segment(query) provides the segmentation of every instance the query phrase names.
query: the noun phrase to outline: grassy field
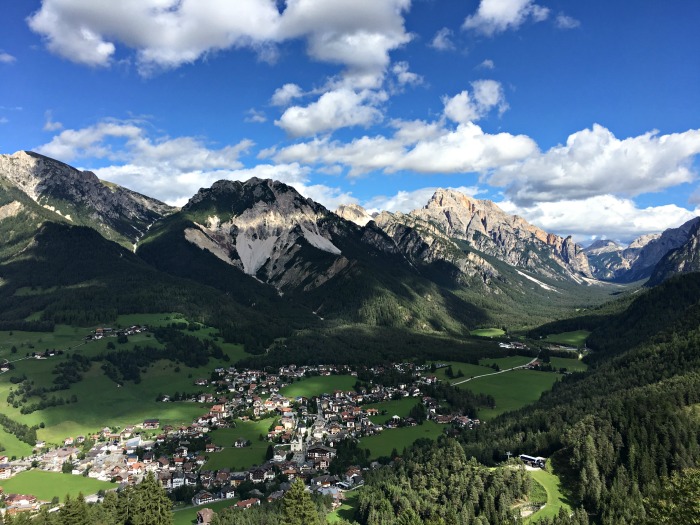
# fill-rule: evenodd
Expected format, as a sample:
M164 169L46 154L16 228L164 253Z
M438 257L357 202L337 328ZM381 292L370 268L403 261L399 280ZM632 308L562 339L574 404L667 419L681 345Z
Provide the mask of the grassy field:
M454 361L441 361L441 363L451 366L455 379L460 370L464 375L463 379L493 372L493 370L483 366L473 364ZM454 380L446 377L447 367L441 368L440 368L435 371L436 377L442 381L446 381L450 382Z
M359 494L358 490L353 490L345 493L345 499L342 505L337 509L329 513L326 518L329 523L334 523L342 519L349 521L353 521L356 509L359 503L358 498Z
M523 356L519 356L511 356L500 358L488 358L480 359L479 362L480 366L489 367L494 363L498 365L501 370L504 370L524 365L530 362L532 359L531 357Z
M515 370L509 372L478 378L456 386L467 389L477 393L491 394L495 399L497 406L493 409L480 409L479 418L483 420L489 420L505 412L521 408L537 400L543 392L550 390L553 385L561 376L553 373L524 370Z
M333 375L329 376L317 376L309 377L293 383L282 389L280 393L285 396L293 399L296 397L310 397L317 396L324 393L333 393L335 390L348 391L354 390L354 386L357 381L356 377L348 375Z
M496 328L486 328L482 329L478 329L470 331L470 335L478 337L499 337L505 335L505 333L502 329Z
M174 513L174 525L191 525L196 523L197 512L202 509L209 508L217 512L232 506L239 500L236 498L226 500L222 500L207 504L195 507L191 506L176 510Z
M379 410L380 414L376 416L371 416L370 419L374 424L382 424L392 417L393 415L397 415L400 417L407 417L411 409L420 402L419 398L408 397L402 399L370 404L362 406L364 409L375 408ZM382 415L382 411L386 410L386 414Z
M230 468L234 470L242 470L254 465L264 463L267 449L270 444L267 440L259 441L259 435L266 435L275 418L270 418L258 421L236 421L236 428L214 430L211 434L212 442L225 448L222 452L210 453L208 462L204 465L204 469L217 470L223 468ZM233 443L240 438L251 440L251 446L242 448L234 448Z
M542 486L546 492L546 505L541 509L526 519L524 523L534 523L543 518L551 518L557 515L562 506L569 514L572 510L566 501L561 491L561 484L559 478L555 475L549 472L538 469L530 472L532 479Z
M577 347L583 346L587 338L591 332L584 330L577 330L579 331L566 332L548 335L545 339L548 342Z
M58 496L62 502L67 494L74 498L81 492L86 496L97 492L102 489L108 490L118 488L115 484L96 480L91 478L80 476L36 470L30 470L18 474L10 479L1 481L5 494L11 493L28 494L35 495L38 499L49 501Z
M394 448L401 454L405 447L410 447L417 439L424 438L437 439L438 436L442 434L446 426L437 424L431 421L427 421L422 425L386 430L380 434L363 438L360 441L360 447L370 449L370 459L375 459L382 456L389 456Z
M578 359L572 359L556 357L551 357L550 362L556 369L565 368L570 372L579 371L583 371L587 370L588 366L582 361Z

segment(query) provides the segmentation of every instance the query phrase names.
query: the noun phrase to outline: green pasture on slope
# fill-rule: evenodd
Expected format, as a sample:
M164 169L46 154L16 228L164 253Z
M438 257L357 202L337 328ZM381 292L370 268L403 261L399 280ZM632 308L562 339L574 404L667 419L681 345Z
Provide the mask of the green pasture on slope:
M332 375L328 376L312 376L293 383L281 389L280 393L285 396L292 399L299 397L309 397L318 396L324 393L332 394L335 390L346 391L350 391L354 390L354 386L357 381L356 377L348 375Z
M477 393L491 394L494 398L496 403L495 409L485 408L479 410L479 419L484 420L489 420L505 412L519 409L538 400L542 393L551 389L553 385L561 376L554 373L519 369L474 379L455 386Z
M544 470L537 469L529 472L534 481L538 483L543 487L547 494L546 503L544 507L530 516L524 521L527 523L535 523L543 518L551 518L557 516L561 507L563 507L567 513L571 513L571 507L566 501L561 491L561 483L558 477L552 473Z
M583 371L587 371L588 365L578 358L572 359L557 357L550 357L550 364L558 370L562 368L566 368L570 372Z
M478 337L499 337L505 335L505 333L502 329L498 328L484 328L480 329L470 330L470 335Z
M258 421L246 421L236 420L236 428L217 429L210 434L213 443L225 449L220 452L210 453L208 460L203 469L208 470L218 470L222 468L229 468L233 470L244 470L252 466L264 463L267 450L270 444L266 437L270 427L274 422L276 418L268 418ZM234 448L234 442L241 438L251 441L251 446L240 448ZM261 434L265 439L260 440Z
M523 366L532 361L533 357L515 355L517 356L511 356L500 358L486 358L478 360L481 366L489 367L494 364L498 365L499 369L504 370L513 368L519 366Z
M446 382L451 382L457 379L457 376L460 371L465 375L459 380L482 375L493 372L490 368L479 365L454 361L442 361L439 363L449 365L445 367L438 368L435 372L435 376L440 380ZM446 373L449 366L451 365L454 377L449 379L446 374Z
M583 346L587 338L591 332L586 330L579 330L577 331L565 332L557 334L551 334L546 337L545 341L557 344L578 347Z
M359 504L359 492L357 489L350 491L344 493L345 499L340 507L328 514L326 518L329 523L334 523L343 519L350 522L354 521L355 512Z
M383 424L394 415L396 415L403 418L408 417L409 413L413 407L422 402L420 398L411 397L401 398L402 399L369 404L362 406L363 409L375 408L380 411L379 415L370 417L371 421L376 424ZM386 414L381 413L386 409Z
M370 450L370 459L375 459L382 456L390 456L394 447L400 455L404 448L408 448L417 440L423 438L435 439L443 433L447 425L440 425L431 421L427 421L422 424L412 427L404 427L385 430L379 434L362 438L359 444L360 448L365 448Z
M50 501L57 496L63 502L67 494L74 498L81 492L86 496L96 493L100 490L106 490L118 488L116 484L97 480L88 477L37 470L28 470L20 473L7 480L2 480L2 486L5 494L14 493L34 495L41 500Z
M238 500L238 498L231 498L233 499L221 500L198 506L190 506L174 510L174 525L192 525L196 523L197 516L197 512L205 508L209 508L216 512L219 512L229 507L234 506Z

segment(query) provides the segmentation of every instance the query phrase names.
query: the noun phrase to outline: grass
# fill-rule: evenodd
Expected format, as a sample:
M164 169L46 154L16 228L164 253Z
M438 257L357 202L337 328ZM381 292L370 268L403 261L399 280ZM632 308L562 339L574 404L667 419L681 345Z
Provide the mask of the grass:
M236 428L221 429L211 432L212 442L219 446L225 447L223 451L210 454L204 469L213 470L224 468L230 468L234 470L243 470L254 465L262 464L265 460L266 451L270 444L267 440L259 441L259 435L266 436L270 426L274 422L274 418L269 418L258 421L236 421ZM251 446L242 448L234 448L233 443L240 438L251 440Z
M591 332L584 330L577 330L579 331L566 332L555 334L549 334L544 340L552 343L578 347L584 346L586 340Z
M31 455L32 453L33 447L28 444L21 441L15 436L5 431L0 426L0 444L3 448L2 455L6 455L10 458L15 457L19 458Z
M553 385L561 376L553 373L528 370L516 370L475 379L456 386L478 393L491 394L496 402L496 407L492 409L480 409L479 418L483 420L489 420L505 412L519 409L538 400L542 393L551 389Z
M588 365L582 361L577 358L570 359L568 358L554 357L550 357L550 362L555 369L566 368L569 372L582 371L587 371Z
M362 406L364 409L375 408L379 410L380 414L376 416L371 416L370 419L374 424L383 424L394 415L397 415L403 418L408 416L411 409L420 402L419 398L408 397L402 399L370 404ZM386 414L381 415L383 410L386 410Z
M406 448L410 447L415 441L422 438L437 439L443 432L445 425L439 425L431 421L427 421L420 425L413 427L405 427L393 429L388 429L377 435L366 437L361 439L360 444L360 448L366 448L370 450L370 459L375 459L382 456L390 456L394 447L400 453Z
M551 518L556 516L562 507L566 510L567 514L571 512L571 507L566 501L561 491L561 483L558 477L553 473L543 470L538 469L529 472L535 481L543 487L546 493L546 503L544 507L530 516L524 521L527 523L534 523L543 518Z
M217 512L219 512L227 508L235 505L239 498L233 498L226 500L221 500L211 503L198 506L190 506L179 509L174 512L174 525L191 525L196 523L197 512L202 509L209 508Z
M283 388L280 393L285 396L293 399L297 397L310 397L317 396L324 393L332 393L336 390L347 391L352 391L357 380L356 377L348 375L331 375L329 376L315 376L303 379L293 383Z
M75 497L81 492L86 496L97 492L102 489L106 490L116 488L115 484L105 482L82 476L34 470L29 470L18 474L7 480L3 480L2 485L5 494L11 493L28 494L36 496L40 500L50 501L54 497L59 497L60 501L64 501L66 494Z
M480 359L479 362L480 366L489 367L494 364L497 364L501 370L504 370L524 365L530 362L532 359L531 357L523 356L519 356L511 356L500 358L488 358Z
M359 503L358 498L359 494L359 490L353 490L345 493L345 500L339 508L329 513L326 518L329 523L334 523L342 519L350 522L354 520L356 510Z
M470 335L478 337L499 337L505 335L505 333L502 329L496 328L485 328L481 329L477 329L470 331Z
M493 372L494 371L484 366L454 361L442 361L440 362L452 367L452 370L455 377L451 379L446 376L447 367L437 369L435 372L436 377L442 381L450 382L456 379L456 377L461 370L465 376L459 379L464 379Z

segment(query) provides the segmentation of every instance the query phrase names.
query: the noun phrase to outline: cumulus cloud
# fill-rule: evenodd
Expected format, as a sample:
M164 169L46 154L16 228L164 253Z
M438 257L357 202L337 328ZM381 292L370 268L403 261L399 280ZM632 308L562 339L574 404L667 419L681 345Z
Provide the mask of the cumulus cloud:
M495 69L495 65L493 60L489 59L486 59L480 63L477 67L481 69L491 70Z
M12 64L16 61L16 57L12 55L1 50L0 51L0 63L8 64Z
M561 13L556 17L555 22L556 26L561 29L572 29L580 26L580 21L570 16Z
M696 175L692 169L693 158L700 152L700 130L691 130L681 133L663 135L653 132L621 140L615 137L612 132L597 124L590 129L583 130L570 135L565 145L556 146L546 152L533 155L522 161L496 170L489 179L489 184L505 187L508 197L519 205L527 206L537 202L554 202L563 200L584 199L599 195L604 192L624 196L633 196L661 190L694 180Z
M287 83L275 91L272 96L270 103L275 106L287 106L295 99L302 97L304 94L300 86L292 83Z
M382 120L382 112L375 106L386 99L386 93L366 90L358 92L348 88L340 88L323 93L316 101L306 106L292 106L286 109L279 119L274 122L292 137L310 136L349 126L368 126Z
M264 112L257 110L251 107L246 113L245 122L254 123L263 123L267 121L267 118Z
M277 162L298 162L317 165L342 165L350 168L350 175L355 176L378 170L388 173L404 170L409 170L421 173L457 173L480 172L507 165L525 158L537 151L537 146L530 138L522 135L515 136L507 133L487 134L477 125L471 122L451 127L444 122L402 121L392 121L396 130L393 136L364 136L345 143L324 138L319 138L289 146L278 151L269 152Z
M396 62L392 67L392 73L394 74L399 85L418 85L424 83L424 78L420 75L413 72L409 71L409 64L404 61Z
M661 232L666 229L676 227L700 214L700 210L696 209L692 211L672 204L641 208L632 200L606 194L579 200L564 200L556 202L545 202L526 207L522 207L511 201L507 201L496 203L507 212L519 215L546 230L574 236L578 242L600 236L628 242L642 234Z
M452 40L453 31L448 28L444 27L437 32L430 43L430 47L440 51L447 51L455 49L455 46Z
M390 196L379 195L373 197L367 201L363 202L363 206L370 213L385 211L408 213L416 209L421 208L426 205L438 187L426 187L411 191L399 191L395 194ZM475 196L483 192L477 186L461 187L450 188L466 195Z
M463 29L474 30L488 36L511 29L516 29L529 19L539 23L549 16L549 10L536 4L531 0L481 0L476 13L467 17L462 25Z
M54 121L52 113L50 110L45 112L45 122L43 128L44 131L56 131L63 128L63 124L60 122Z
M445 116L456 123L465 123L478 120L490 112L493 108L497 107L500 115L509 108L506 101L502 86L499 82L492 80L478 80L471 83L473 89L471 94L466 90L452 97L444 97L443 100Z
M409 9L411 0L334 0L289 0L281 13L275 0L130 0L116 2L109 0L42 0L40 9L28 18L30 28L44 37L49 50L72 61L92 66L107 66L113 61L118 45L135 50L141 70L147 72L155 68L168 68L195 61L208 53L234 48L247 48L259 53L265 59L275 58L275 45L293 39L306 40L308 55L316 60L340 64L352 70L383 70L389 65L389 52L409 42L411 37L404 28L403 13Z

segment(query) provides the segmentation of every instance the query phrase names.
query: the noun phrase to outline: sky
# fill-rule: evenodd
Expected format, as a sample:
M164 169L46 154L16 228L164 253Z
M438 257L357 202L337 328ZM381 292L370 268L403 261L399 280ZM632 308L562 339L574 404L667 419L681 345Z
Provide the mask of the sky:
M30 149L94 173L105 179L172 204L183 205L194 193L220 179L275 178L334 210L340 203L357 203L371 210L407 211L424 206L437 187L450 187L480 199L487 199L545 229L587 243L602 237L627 242L636 236L675 227L700 213L700 32L700 2L681 0L635 0L192 0L25 0L2 2L0 40L0 154Z

